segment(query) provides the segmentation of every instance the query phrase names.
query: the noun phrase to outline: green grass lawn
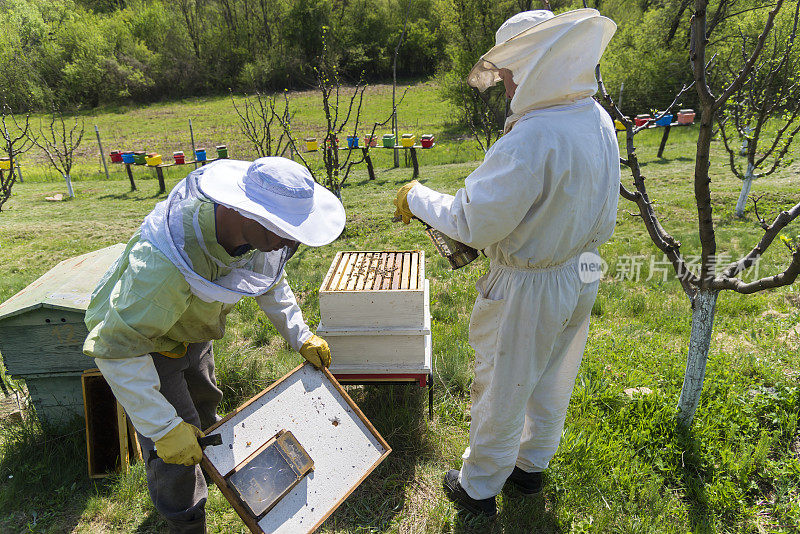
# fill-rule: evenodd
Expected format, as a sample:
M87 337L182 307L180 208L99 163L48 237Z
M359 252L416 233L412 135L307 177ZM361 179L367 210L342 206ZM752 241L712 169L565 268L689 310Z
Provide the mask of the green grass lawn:
M347 389L394 450L323 526L321 532L676 532L797 532L800 527L800 387L800 338L794 329L800 320L800 299L795 286L746 297L726 292L720 296L704 392L691 433L676 433L673 418L682 380L690 328L690 307L674 276L651 271L662 259L630 204L621 198L616 234L600 251L610 267L593 310L588 344L569 409L561 446L546 475L543 495L527 499L512 491L499 496L500 515L494 523L460 517L441 492L442 472L458 465L468 440L472 351L466 340L476 278L489 266L485 257L458 271L451 271L416 224L406 227L391 222L395 190L410 178L410 168L389 169L388 155L378 163L377 181L369 181L360 166L343 191L348 226L336 243L319 249L302 248L286 268L309 325L319 323L318 288L337 250L425 249L433 322L435 399L433 420L428 420L425 392L416 386L351 387ZM44 431L34 419L24 423L0 422L0 532L161 532L164 528L149 502L141 464L126 475L95 483L86 478L84 433L81 427ZM126 240L159 199L156 183L140 168L139 190L133 194L118 167L112 181L99 180L96 156L88 147L75 178L76 199L60 203L45 202L43 198L65 187L40 167L32 168L0 215L0 301L5 300L65 258ZM219 98L105 111L96 115L107 149L140 144L165 153L187 146L186 117L193 117L199 145L228 144L232 157L250 157L227 98ZM300 363L251 300L242 301L230 316L226 336L215 344L219 382L226 395L222 411L228 411ZM674 130L663 159L655 158L661 131L643 133L639 139L639 155L665 228L683 243L686 256L699 255L692 180L695 127ZM417 84L410 90L399 116L409 130L438 135L438 148L420 155L422 182L452 194L479 162L475 145L452 125L454 112L441 101L432 84ZM714 143L712 181L719 252L735 256L750 250L761 234L750 205L744 221L732 216L740 183L730 176L719 145ZM753 187L768 220L799 200L796 165ZM208 506L210 532L245 532L244 526L216 488L211 488ZM320 115L313 92L290 96L299 109L296 120L312 130ZM762 275L780 272L788 261L788 250L776 243L758 266ZM391 91L377 86L366 101L371 120L385 119ZM625 388L648 387L653 393L628 397ZM172 169L167 177L169 188L183 176ZM640 264L641 282L624 276ZM797 222L786 233L800 234Z

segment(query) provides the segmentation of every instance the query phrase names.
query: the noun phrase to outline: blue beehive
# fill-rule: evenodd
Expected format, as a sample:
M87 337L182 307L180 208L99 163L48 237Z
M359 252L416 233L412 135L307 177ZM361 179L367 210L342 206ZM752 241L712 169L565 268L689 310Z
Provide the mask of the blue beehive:
M673 115L669 113L667 113L660 118L655 121L656 126L668 126L672 123Z

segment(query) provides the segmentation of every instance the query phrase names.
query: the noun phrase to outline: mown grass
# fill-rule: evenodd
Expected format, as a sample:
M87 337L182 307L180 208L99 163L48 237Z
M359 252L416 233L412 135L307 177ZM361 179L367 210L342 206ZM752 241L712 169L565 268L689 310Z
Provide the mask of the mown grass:
M704 394L691 432L676 433L673 417L681 385L690 325L690 306L673 276L651 275L650 258L662 259L638 219L627 214L633 207L621 199L616 234L600 251L610 266L594 308L588 345L570 406L561 446L546 475L544 494L529 500L510 490L499 497L500 517L493 523L461 517L442 495L439 482L445 469L458 466L468 439L472 350L465 340L476 278L489 266L484 257L461 270L451 272L416 224L406 228L390 222L394 190L410 178L410 169L389 169L386 160L373 182L359 169L343 192L348 215L346 231L333 245L319 249L301 249L286 269L306 318L313 327L320 321L317 290L337 250L420 247L426 251L433 321L435 398L433 420L427 420L425 392L413 386L352 387L348 390L395 450L322 527L323 532L794 532L800 529L800 447L798 436L800 353L796 326L800 317L800 299L795 286L748 297L727 293L720 296ZM25 423L2 423L0 435L0 532L160 532L163 527L147 497L142 465L135 466L130 474L97 484L86 481L82 429L43 429L33 418ZM15 195L0 216L0 300L5 300L62 259L127 239L159 197L154 181L142 181L139 192L131 193L122 175L117 181L75 180L76 200L48 204L42 198L62 187L58 182L28 181L15 187ZM262 319L253 301L242 301L230 316L226 336L215 344L219 381L226 395L223 411L228 411L301 361ZM663 160L654 158L661 132L646 132L639 140L639 155L666 228L683 242L686 255L700 254L692 187L694 127L674 130ZM230 147L240 142L225 99L159 105L97 116L130 140L164 127L163 141L177 137L182 118L194 114L227 124L224 136ZM750 249L761 234L750 207L744 221L732 216L739 183L728 175L719 145L713 146L712 177L719 249L734 256ZM452 193L479 162L453 158L458 134L421 158L423 183ZM767 219L798 200L797 166L783 170L776 179L754 184ZM429 85L408 92L419 108L409 108L407 115L439 135L450 117ZM212 487L208 507L211 532L245 532L241 522L218 491ZM759 265L761 274L778 273L787 262L788 252L775 244ZM313 94L292 96L292 102L309 101L302 112L313 118ZM641 262L641 281L626 279L626 266ZM628 398L625 388L648 387L653 393ZM174 117L169 130L157 117ZM181 177L170 173L168 187ZM799 234L797 223L787 233Z

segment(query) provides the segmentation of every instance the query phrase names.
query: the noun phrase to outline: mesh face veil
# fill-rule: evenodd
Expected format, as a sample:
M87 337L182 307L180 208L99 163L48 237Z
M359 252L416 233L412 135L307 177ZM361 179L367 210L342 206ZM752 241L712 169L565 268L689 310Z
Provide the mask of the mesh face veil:
M297 250L299 243L269 252L256 251L252 254L226 265L210 254L202 234L199 219L199 212L204 202L213 202L199 188L199 179L207 167L201 167L191 173L174 187L167 199L157 204L154 210L145 219L141 226L142 238L150 242L172 262L184 276L193 294L204 301L232 304L246 296L258 296L267 292L281 278L285 264ZM192 257L196 257L198 245L209 261L230 269L229 273L212 281L196 272Z

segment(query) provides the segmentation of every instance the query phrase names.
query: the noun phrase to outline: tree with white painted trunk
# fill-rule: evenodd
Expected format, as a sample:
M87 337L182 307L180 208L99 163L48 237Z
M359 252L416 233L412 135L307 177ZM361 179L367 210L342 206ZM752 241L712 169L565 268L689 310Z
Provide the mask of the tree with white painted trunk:
M800 246L788 247L790 255L785 271L749 282L742 280L741 275L756 264L767 249L786 227L800 216L800 202L780 213L769 223L758 214L757 198L755 209L763 234L747 254L735 261L722 263L723 254L718 251L715 231L709 173L712 129L718 122L727 104L743 87L758 65L776 18L786 2L780 0L758 9L769 9L757 38L746 49L733 77L712 91L709 73L713 58L707 58L710 34L709 20L722 21L739 13L731 13L733 0L717 0L709 9L709 0L695 0L693 13L689 22L689 57L692 68L691 82L687 83L667 111L675 106L685 92L694 89L699 97L700 115L693 180L701 251L699 268L690 268L681 249L681 243L665 230L647 190L647 183L639 164L633 138L644 126L637 128L617 109L597 73L604 103L614 118L626 126L626 154L620 162L631 171L632 185L621 184L621 196L635 204L652 241L669 259L693 309L692 322L683 387L678 404L678 424L684 428L691 425L700 399L712 336L717 299L720 291L727 290L747 294L792 284L800 273Z
M29 131L27 135L31 142L41 149L47 157L52 167L64 177L66 183L69 196L74 199L74 192L72 186L70 173L73 166L75 153L80 145L84 132L84 122L75 115L72 126L67 125L69 121L59 107L53 105L50 115L49 124L45 124L44 119L40 120L38 132Z
M800 3L796 3L793 17L789 11L776 24L761 55L747 79L723 108L717 119L721 136L729 156L729 163L732 173L742 181L742 189L735 208L735 216L744 217L747 200L754 180L766 177L790 162L787 154L796 135L800 130L800 47L796 41ZM757 25L755 20L747 20L740 32L740 44L728 59L723 62L724 75L732 79L737 74L735 65L741 61L741 56L754 45L755 36L748 36L747 30ZM744 156L741 166L737 161L737 156ZM734 143L734 139L741 141L741 148Z
M4 104L0 108L0 121L2 128L0 135L2 142L0 149L0 156L7 158L9 169L0 171L0 212L5 203L11 196L13 187L17 180L18 167L16 161L18 156L26 152L32 147L27 135L30 128L29 114L25 116L24 124L19 124L10 107ZM13 123L12 134L9 130L9 119Z

